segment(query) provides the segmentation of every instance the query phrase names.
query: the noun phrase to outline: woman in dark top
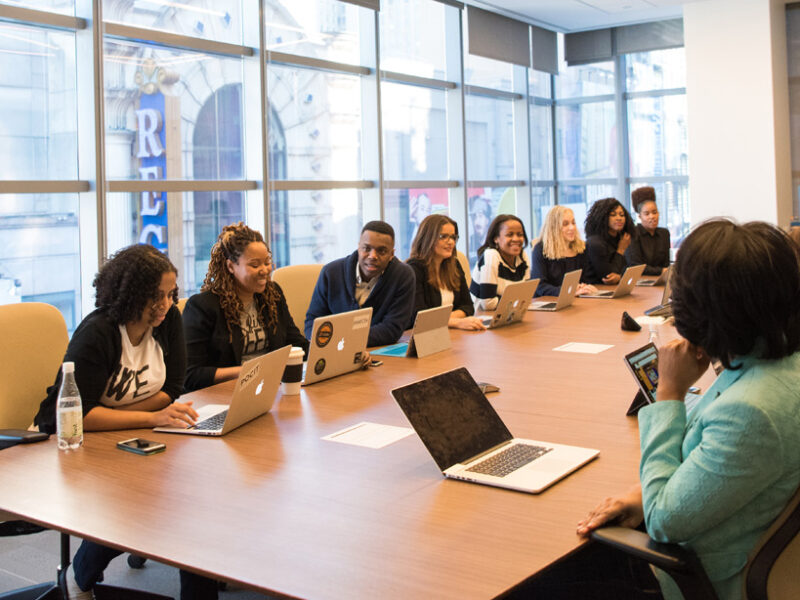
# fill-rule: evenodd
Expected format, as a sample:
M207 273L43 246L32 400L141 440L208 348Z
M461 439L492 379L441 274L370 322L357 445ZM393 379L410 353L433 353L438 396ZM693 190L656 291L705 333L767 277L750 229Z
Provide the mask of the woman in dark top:
M606 198L596 201L590 208L585 221L587 264L585 279L590 284L618 284L626 266L625 253L630 244L635 231L630 215L616 198Z
M244 361L289 344L308 350L308 343L291 318L282 289L269 279L272 269L271 254L261 234L241 223L224 227L212 249L208 270L201 292L189 298L183 312L187 352L186 390L190 391L238 377L241 365Z
M577 229L573 211L562 205L556 205L551 208L546 217L541 232L541 239L533 246L531 265L531 279L541 279L534 296L559 296L564 274L579 269L584 270L581 280L585 279L586 258L585 245ZM582 281L578 286L577 294L594 293L597 289Z
M670 266L670 234L667 229L658 227L659 221L659 215L654 188L647 186L634 190L631 195L632 205L639 217L640 223L636 225L636 234L633 238L625 254L626 261L628 266L646 264L644 274L659 276Z
M448 304L452 305L453 309L448 323L449 327L470 330L485 330L482 322L473 316L474 308L464 273L456 254L456 243L458 239L457 223L445 215L428 215L421 223L412 244L410 257L407 262L413 268L416 278L416 284L414 318L418 311Z

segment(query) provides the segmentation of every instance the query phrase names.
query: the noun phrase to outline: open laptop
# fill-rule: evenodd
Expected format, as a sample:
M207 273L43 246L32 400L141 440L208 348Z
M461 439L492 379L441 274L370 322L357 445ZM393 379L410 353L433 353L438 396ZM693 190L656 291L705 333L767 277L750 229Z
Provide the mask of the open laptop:
M371 356L401 356L422 358L450 348L451 344L448 322L452 311L452 304L439 306L417 312L413 329L410 337L402 336L400 343L387 346L370 352Z
M540 492L599 455L597 450L515 438L511 434L467 370L462 367L392 390L392 394L445 477L532 493Z
M190 428L164 426L155 428L153 431L206 436L222 436L266 413L272 408L291 349L291 344L244 362L229 405L217 404L208 404L197 409L198 417L196 424Z
M614 290L601 291L593 294L582 294L578 297L585 298L600 298L605 299L622 297L630 294L643 272L646 265L645 264L628 267L622 275L619 283Z
M549 301L535 301L530 304L527 310L552 311L558 311L571 305L576 297L582 271L583 270L579 269L566 273L563 277L559 295L555 302Z
M314 321L307 360L305 364L302 385L308 385L360 369L362 365L362 359L367 346L373 307L368 307L352 311L319 317Z
M671 266L670 266L665 269L662 272L657 278L653 279L641 279L637 282L636 286L658 286L665 285L668 279Z
M540 280L534 279L507 284L494 312L483 316L479 317L487 328L497 328L521 321L525 314L532 299Z
M660 304L645 311L645 314L649 316L656 316L669 317L672 315L671 296L671 281L672 267L671 265L667 272L667 276L664 287Z

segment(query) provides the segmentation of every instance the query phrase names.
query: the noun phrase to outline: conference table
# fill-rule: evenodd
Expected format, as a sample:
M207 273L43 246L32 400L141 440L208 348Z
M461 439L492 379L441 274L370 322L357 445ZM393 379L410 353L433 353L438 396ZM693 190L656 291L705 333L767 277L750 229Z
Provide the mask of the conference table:
M67 453L57 451L55 440L10 448L0 453L0 508L42 525L275 596L319 599L354 598L493 598L501 595L586 543L575 534L576 523L603 498L623 492L637 482L639 453L637 421L624 415L637 389L621 357L649 341L647 326L640 333L620 330L623 309L635 317L659 302L662 288L638 288L629 297L611 300L577 299L571 307L554 313L528 311L522 323L484 332L451 331L452 349L424 358L382 357L385 364L306 387L299 396L279 397L271 412L220 438L159 434L148 430L87 433L83 449ZM515 436L599 449L599 457L537 496L443 478L418 436L411 435L378 450L320 439L361 422L408 427L407 420L390 395L390 389L465 365L476 380L495 383L501 390L487 397ZM136 436L166 442L167 451L144 457L115 449L116 442ZM197 404L229 401L233 381L183 396ZM552 349L573 341L614 346L597 354L557 352ZM676 335L670 325L661 325L662 342Z

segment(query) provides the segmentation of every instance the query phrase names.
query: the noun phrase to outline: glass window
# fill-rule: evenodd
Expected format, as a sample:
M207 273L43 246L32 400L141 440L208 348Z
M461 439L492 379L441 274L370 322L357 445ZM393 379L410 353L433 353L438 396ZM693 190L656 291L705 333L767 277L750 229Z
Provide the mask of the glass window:
M268 126L270 153L285 155L285 174L281 177L272 174L272 179L329 180L362 180L361 141L361 80L358 76L307 69L268 65L268 96L271 108Z
M513 64L470 54L465 52L464 57L465 66L464 69L464 75L465 83L469 84L504 91L513 91Z
M242 60L223 58L202 53L156 47L152 45L114 40L105 42L105 64L106 171L109 179L240 179L244 177L243 160L242 85Z
M568 67L562 60L559 74L556 78L556 97L560 99L612 94L615 92L615 70L613 61Z
M421 87L383 82L381 91L384 144L384 177L389 180L410 179L448 179L447 117L444 91Z
M688 184L675 182L660 182L656 183L639 182L630 184L631 190L648 185L655 189L657 205L659 210L659 226L669 229L672 247L677 248L684 237L688 234L690 229L689 210ZM638 223L638 218L634 212L633 217Z
M270 195L271 223L271 248L274 262L276 267L292 264L326 263L351 254L357 247L364 220L364 200L360 190L346 189L302 191L272 191Z
M531 179L535 181L540 180L551 180L555 177L553 173L552 130L552 107L548 105L538 105L531 102L530 109L530 143L531 165Z
M121 3L117 0L103 0L103 19L107 21L217 41L241 45L242 35L241 2L232 0L130 0Z
M446 79L445 48L445 5L431 0L382 0L380 14L381 70L385 70L436 79Z
M279 52L355 65L361 63L359 39L359 19L373 19L372 11L350 4L333 0L266 0L264 7L266 42L266 50Z
M5 4L13 6L21 6L28 8L62 14L71 16L75 16L75 0L0 0L0 4Z
M610 183L597 183L599 184L585 185L562 184L559 189L559 195L558 204L566 206L572 210L575 216L576 224L581 232L581 236L585 239L584 226L586 216L589 206L599 199L610 197L614 197L617 193L617 187Z
M511 180L515 177L514 160L514 136L513 101L509 100L472 95L466 95L466 125L467 171L469 180Z
M74 33L27 26L0 23L0 151L0 179L77 179L78 170L75 37Z
M563 105L558 105L556 109L556 147L559 178L577 178L614 177L617 173L617 134L615 105L613 101Z
M628 92L634 92L678 88L683 88L686 84L686 73L685 52L684 48L672 49L629 54L625 55L626 83Z
M442 214L449 215L450 209L449 188L415 188L413 189L390 189L384 190L384 199L385 219L395 228L395 254L402 260L407 259L410 254L411 244L423 219L430 214Z
M552 78L551 74L532 69L528 69L529 79L529 95L539 97L551 99L552 94L552 89L551 82Z
M516 214L517 206L516 188L512 187L480 188L472 187L468 190L468 217L467 232L461 234L467 236L468 250L468 258L472 267L477 260L477 249L484 243L491 221L499 214Z
M53 304L62 311L70 333L75 329L81 317L80 281L79 200L77 194L2 194L0 198L0 226L3 242L0 246L0 305L25 301L41 301Z
M630 157L630 173L631 177L652 176L688 175L688 133L686 113L686 95L679 95L631 99L627 102Z
M554 190L553 186L547 186L543 187L535 186L531 190L533 211L532 214L532 231L529 232L529 237L534 238L539 236L544 219L550 209L554 204Z

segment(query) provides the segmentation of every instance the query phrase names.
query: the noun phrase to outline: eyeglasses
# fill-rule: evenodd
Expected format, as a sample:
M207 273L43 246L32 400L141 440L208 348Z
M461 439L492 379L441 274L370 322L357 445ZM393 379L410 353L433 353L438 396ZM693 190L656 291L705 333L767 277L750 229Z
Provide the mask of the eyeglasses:
M457 242L459 238L460 237L456 234L449 234L441 233L437 236L439 241L452 240L453 242Z

